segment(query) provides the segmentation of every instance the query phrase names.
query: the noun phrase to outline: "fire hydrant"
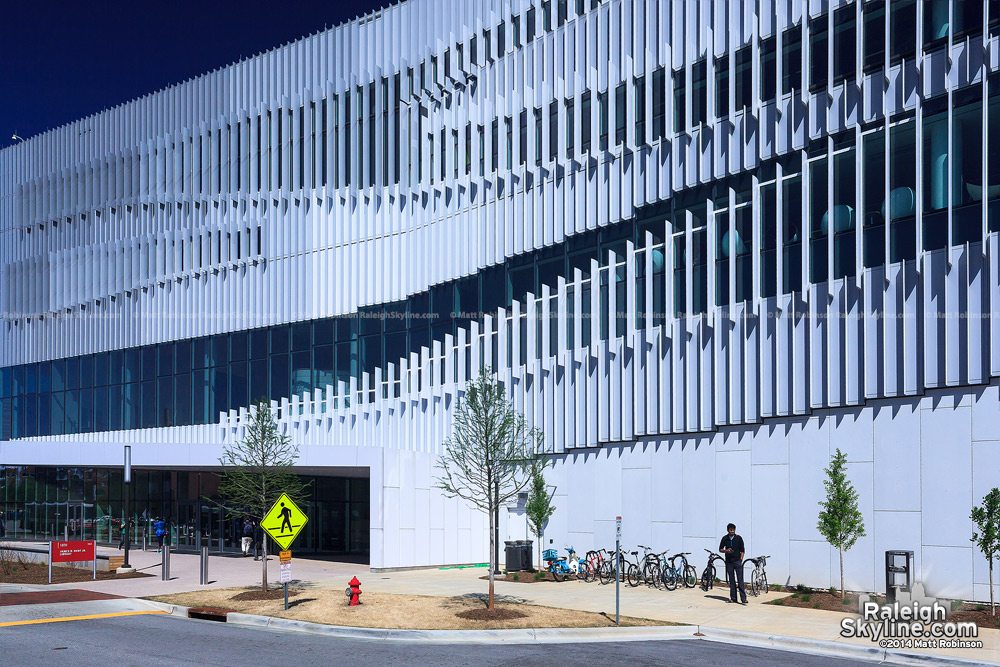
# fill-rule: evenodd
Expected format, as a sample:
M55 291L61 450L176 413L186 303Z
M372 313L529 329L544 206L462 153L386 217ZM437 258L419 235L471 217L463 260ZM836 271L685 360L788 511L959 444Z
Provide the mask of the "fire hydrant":
M360 586L360 582L355 575L349 583L349 586L346 590L346 595L349 599L349 606L355 606L360 604L359 598L362 593Z

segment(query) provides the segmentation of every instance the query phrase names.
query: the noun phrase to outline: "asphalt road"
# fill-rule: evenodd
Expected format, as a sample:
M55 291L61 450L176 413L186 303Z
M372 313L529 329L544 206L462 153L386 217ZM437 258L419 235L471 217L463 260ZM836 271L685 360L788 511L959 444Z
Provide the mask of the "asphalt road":
M498 665L555 667L559 665L675 665L716 667L720 664L738 664L742 667L781 665L837 667L874 664L870 663L694 640L569 644L486 645L443 645L386 641L344 640L296 632L247 628L206 621L196 621L165 615L139 615L14 626L0 628L3 663L14 666L57 665L117 667L190 664L227 665L288 665L302 667L313 665Z

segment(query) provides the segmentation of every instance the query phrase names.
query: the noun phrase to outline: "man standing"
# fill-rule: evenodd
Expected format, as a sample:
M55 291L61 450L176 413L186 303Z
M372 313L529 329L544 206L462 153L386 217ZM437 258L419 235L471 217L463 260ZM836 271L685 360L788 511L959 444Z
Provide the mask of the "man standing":
M727 534L721 539L719 550L725 557L727 580L730 586L730 603L737 603L737 581L742 604L747 605L747 598L744 583L743 569L742 565L745 552L744 540L736 532L736 525L730 522L727 526Z
M253 535L254 529L252 521L249 517L245 517L244 520L242 530L242 550L243 556L248 556L250 553L253 541Z

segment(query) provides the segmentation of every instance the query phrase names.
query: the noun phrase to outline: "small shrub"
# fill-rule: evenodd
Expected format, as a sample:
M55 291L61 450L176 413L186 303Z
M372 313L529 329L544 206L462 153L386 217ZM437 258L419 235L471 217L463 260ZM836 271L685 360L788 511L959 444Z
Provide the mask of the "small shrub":
M798 599L800 596L800 594L798 593L794 593L790 596L793 598Z
M794 587L797 591L802 592L806 591L806 587L802 584L798 584Z
M836 595L838 591L837 587L834 586L830 586L828 590L831 595Z
M814 609L818 609L820 605L819 602L814 602L812 606Z
M847 605L851 604L851 600L849 598L845 598L841 600L843 605Z
M784 604L784 600L782 599L778 599L774 601L773 604L780 606Z
M510 576L512 576L512 580L516 582L519 581L519 575L518 573L514 573Z
M803 594L802 593L801 598L803 602L809 602L811 599L811 594Z
M962 604L963 604L961 600L953 600L951 603L951 611L955 611L961 608Z
M544 577L544 573L540 571L539 571L534 574L534 577L535 581L541 581Z
M985 608L985 606L980 604L977 604L975 607L976 611L983 611Z

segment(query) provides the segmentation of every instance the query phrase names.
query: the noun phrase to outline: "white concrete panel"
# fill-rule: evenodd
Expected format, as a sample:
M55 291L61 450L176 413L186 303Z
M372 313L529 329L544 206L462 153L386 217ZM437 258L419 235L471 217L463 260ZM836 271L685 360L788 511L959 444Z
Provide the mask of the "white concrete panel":
M973 549L970 542L969 545L960 547L924 546L922 550L922 565L919 578L924 585L927 594L934 597L953 599L971 599L973 594L972 574L973 566Z
M848 462L863 461L872 461L874 450L874 436L873 413L871 409L858 408L840 412L833 416L834 426L831 432L831 453L838 448L846 454Z
M768 422L757 426L753 427L752 450L752 461L755 465L762 464L787 464L789 460L789 443L787 435L789 428L788 424L777 422Z
M795 586L800 584L812 587L823 588L833 585L834 579L839 586L839 571L833 572L830 567L831 559L831 547L824 541L807 541L794 539L789 542L789 569L786 574L787 584ZM786 583L781 577L781 573L776 570L773 578L768 567L769 580L779 584Z
M789 570L789 526L788 521L790 500L789 489L789 465L753 465L752 470L752 521L741 530L737 522L737 531L743 533L746 544L747 557L755 557L761 555L770 556L767 562L767 571L783 578Z
M816 529L819 504L825 496L823 484L824 475L823 470L829 465L830 451L830 431L832 420L822 417L814 417L807 420L796 421L789 435L789 495L796 500L789 505L790 528L789 537L793 540L823 540Z
M873 418L875 442L874 461L875 480L874 503L875 510L920 511L920 482L921 460L919 456L921 417L918 401L911 399L892 399L873 406Z
M919 580L922 564L920 517L919 512L891 511L874 511L874 520L868 531L874 535L874 556L875 578L873 591L885 593L885 552L891 550L914 551L914 578Z
M971 537L970 500L969 491L972 479L972 454L970 446L957 446L957 443L971 442L971 409L967 407L921 410L921 490L922 536L925 546L967 546Z
M651 494L652 472L649 468L626 468L621 471L622 485L622 538L625 544L651 546L652 538L652 517Z
M755 503L746 501L752 494L750 452L738 451L736 452L718 452L715 457L715 479L716 483L714 532L709 534L724 534L728 523L736 523L738 532L746 537L751 531L751 508Z
M713 535L718 531L715 506L718 488L715 480L714 451L706 438L689 438L682 446L681 458L683 475L682 482L683 494L682 507L685 536L705 537Z

